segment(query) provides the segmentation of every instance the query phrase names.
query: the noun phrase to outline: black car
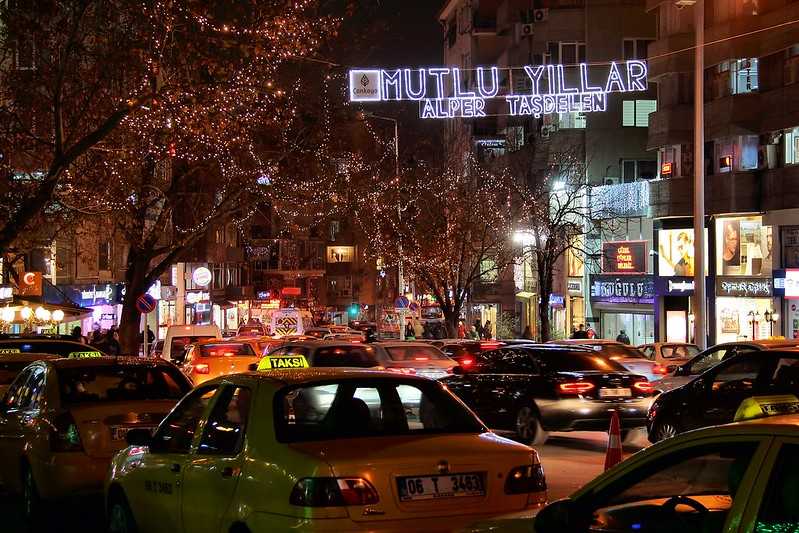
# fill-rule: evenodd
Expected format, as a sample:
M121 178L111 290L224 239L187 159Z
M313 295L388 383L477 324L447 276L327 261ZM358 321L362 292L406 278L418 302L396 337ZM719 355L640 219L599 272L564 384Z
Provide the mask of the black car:
M61 335L24 336L20 335L0 335L0 355L7 354L41 353L74 358L84 356L91 351L93 355L106 355L101 350L77 341L74 337Z
M652 392L652 385L645 377L631 373L616 362L597 355L592 349L546 345L527 345L495 350L479 356L480 362L473 369L455 366L454 375L441 380L485 421L491 428L514 431L520 440L540 445L546 440L548 431L607 430L612 410L619 411L622 430L644 426Z
M799 351L775 351L743 353L724 360L688 383L659 395L649 410L647 424L649 441L656 442L689 430L732 422L742 402L749 397L783 394L799 395Z
M437 339L439 340L425 341L438 348L461 366L467 369L474 369L480 362L480 355L486 352L497 349L505 344L505 341L489 340L455 339Z

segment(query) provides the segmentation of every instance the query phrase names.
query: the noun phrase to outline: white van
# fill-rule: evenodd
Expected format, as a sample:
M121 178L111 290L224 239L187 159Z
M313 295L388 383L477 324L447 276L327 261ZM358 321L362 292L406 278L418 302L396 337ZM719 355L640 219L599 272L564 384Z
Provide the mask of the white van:
M282 308L277 310L272 311L271 322L271 332L274 337L281 337L291 335L300 335L304 334L305 330L313 326L310 312L304 310L293 308Z
M221 333L217 325L173 325L168 328L164 342L161 357L162 358L172 362L181 362L175 360L182 357L186 346L202 340L211 339L221 339Z

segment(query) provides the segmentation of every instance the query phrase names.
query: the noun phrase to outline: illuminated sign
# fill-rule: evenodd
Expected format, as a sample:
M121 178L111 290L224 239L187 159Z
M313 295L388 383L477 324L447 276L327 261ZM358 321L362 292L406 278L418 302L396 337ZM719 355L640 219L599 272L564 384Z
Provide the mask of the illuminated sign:
M421 118L486 117L489 113L489 101L495 99L504 100L504 105L489 114L539 117L544 114L606 111L608 93L647 91L647 65L644 61L631 60L619 63L613 62L604 67L604 85L592 85L589 80L589 64L583 63L575 66L555 65L528 65L513 68L481 67L474 69L474 90L464 90L466 74L458 67L438 67L423 69L354 69L349 71L349 84L350 102L398 101L402 100L419 101ZM521 77L525 83L500 83L500 70L507 72L510 79ZM504 90L504 86L512 87L526 84L529 89L520 93ZM576 84L568 85L571 73L578 80Z
M13 287L9 285L0 285L0 302L7 302L13 300Z
M787 299L799 299L799 269L785 269L784 287L785 293L784 297Z
M716 281L716 296L739 297L771 297L773 294L773 280L769 278L763 279L740 277L717 276Z
M647 241L624 241L622 242L606 242L602 244L603 272L610 274L641 274L646 273L647 265Z
M212 274L210 270L206 267L198 267L193 271L192 275L192 279L195 284L202 287L209 285L212 280Z
M198 291L200 292L186 292L186 302L190 304L197 304L203 302L210 301L210 292Z
M654 303L655 295L654 281L652 276L622 276L590 275L590 302L595 303L619 303L650 304Z
M669 176L672 174L673 170L673 163L671 162L664 162L661 166L661 175L664 176Z

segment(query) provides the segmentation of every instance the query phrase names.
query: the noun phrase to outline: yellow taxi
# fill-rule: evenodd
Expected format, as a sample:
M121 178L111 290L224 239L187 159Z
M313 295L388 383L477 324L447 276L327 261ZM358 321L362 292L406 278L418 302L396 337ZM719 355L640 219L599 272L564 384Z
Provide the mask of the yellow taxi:
M625 531L632 532L774 533L799 531L799 414L762 418L688 432L664 441L634 455L581 488L569 498L550 503L533 517L522 514L492 520L464 529L471 532L510 531L544 533ZM751 410L752 406L741 405L742 411ZM794 396L794 411L799 403Z
M41 360L57 359L58 355L35 353L10 353L6 354L0 354L0 399L4 396L9 387L19 373L28 365L33 362Z
M255 368L250 365L257 366L263 351L256 337L240 338L234 341L217 339L198 342L187 349L182 368L184 372L192 381L196 385L220 376L242 372Z
M313 368L238 374L207 381L188 394L163 421L153 436L140 430L128 434L129 447L115 455L106 484L107 519L109 532L188 533L316 531L448 531L477 519L543 505L547 496L544 474L535 450L493 434L473 413L438 381L378 371Z
M10 386L0 405L0 481L9 491L22 493L25 515L34 527L41 518L47 501L78 493L101 492L111 457L126 444L125 435L130 429L139 428L151 431L191 388L190 382L175 366L164 361L121 357L86 358L41 360L32 363L22 370Z

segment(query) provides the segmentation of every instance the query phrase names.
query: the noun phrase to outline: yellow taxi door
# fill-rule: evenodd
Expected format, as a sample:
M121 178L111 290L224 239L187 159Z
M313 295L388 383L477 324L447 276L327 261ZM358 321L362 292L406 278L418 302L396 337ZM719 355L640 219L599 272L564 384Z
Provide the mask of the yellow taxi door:
M215 533L228 530L229 525L225 522L236 492L246 451L245 442L252 392L247 386L227 385L219 394L203 427L199 442L184 471L184 477L182 511L183 531L187 533Z
M182 527L181 512L181 502L183 495L184 470L190 459L190 453L203 416L219 386L213 385L196 389L183 399L159 426L146 453L142 454L136 468L132 470L126 482L124 489L139 530L153 533L180 532Z

